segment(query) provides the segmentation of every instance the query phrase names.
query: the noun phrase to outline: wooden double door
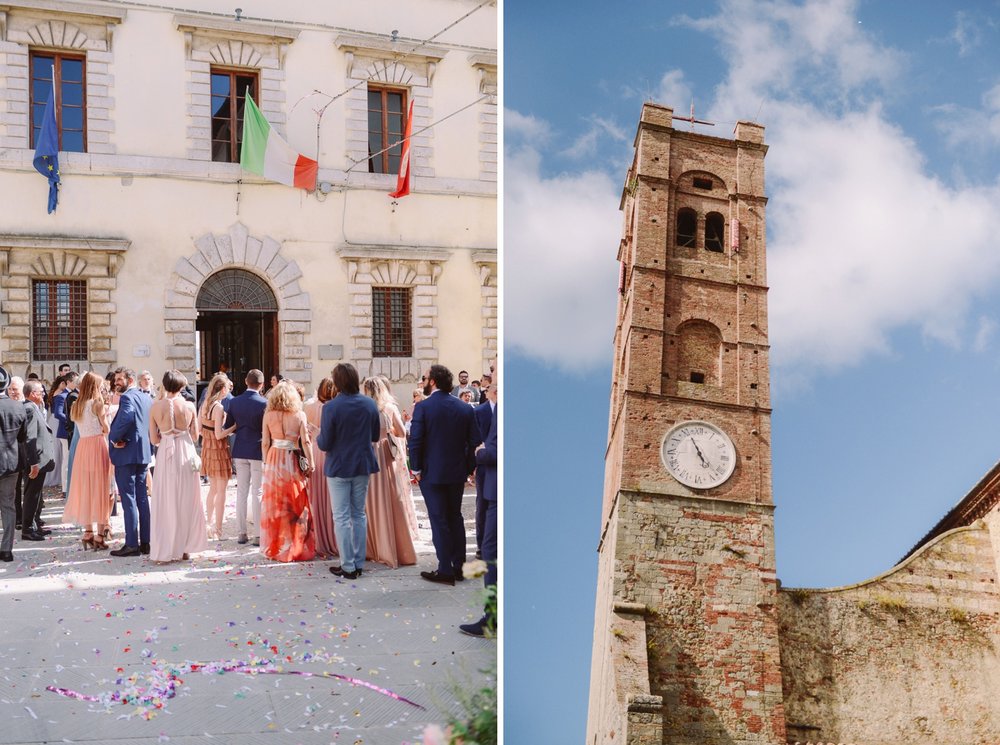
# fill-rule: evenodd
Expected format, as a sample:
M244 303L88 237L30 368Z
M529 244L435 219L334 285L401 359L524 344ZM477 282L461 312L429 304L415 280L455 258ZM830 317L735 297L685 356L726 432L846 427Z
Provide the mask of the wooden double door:
M199 392L224 365L228 367L228 375L234 383L234 394L238 394L245 390L245 376L250 369L259 369L263 371L267 388L270 376L278 372L277 313L273 311L244 311L210 310L199 312L196 323L200 347Z

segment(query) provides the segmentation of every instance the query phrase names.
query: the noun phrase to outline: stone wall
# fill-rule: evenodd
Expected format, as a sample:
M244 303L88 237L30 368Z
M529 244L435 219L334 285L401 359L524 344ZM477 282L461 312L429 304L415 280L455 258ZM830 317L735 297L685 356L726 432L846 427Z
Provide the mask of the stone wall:
M995 743L1000 741L1000 679L1000 598L996 584L996 564L989 532L981 521L972 527L957 529L944 534L886 574L857 585L825 590L782 589L779 595L781 663L789 741L852 742L868 745L939 745L943 743Z

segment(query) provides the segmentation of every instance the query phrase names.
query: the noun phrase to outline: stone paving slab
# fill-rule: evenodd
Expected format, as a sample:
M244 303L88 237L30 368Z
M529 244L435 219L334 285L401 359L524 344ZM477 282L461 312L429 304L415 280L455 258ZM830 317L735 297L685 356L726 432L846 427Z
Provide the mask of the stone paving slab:
M210 550L189 561L158 565L143 558L116 558L82 549L78 529L58 525L64 501L48 498L44 517L55 531L45 543L15 542L15 563L0 564L0 730L0 743L78 742L83 743L276 743L384 745L418 742L424 726L463 713L457 694L495 679L496 643L460 635L456 627L481 615L482 581L466 581L451 587L422 581L418 572L436 567L424 505L417 493L415 500L421 527L417 566L392 569L368 561L363 577L354 581L336 579L326 569L337 560L282 565L264 559L256 548L235 543L234 486L230 486L224 532L230 539L210 543ZM47 685L97 697L157 686L152 674L157 670L178 676L176 695L153 706L93 703L48 692ZM215 664L256 659L279 663L283 674L186 671L186 662ZM419 703L423 710L369 688L322 674L343 674ZM474 552L473 495L468 492L463 506L469 537L469 557ZM119 516L111 521L118 546L124 530Z

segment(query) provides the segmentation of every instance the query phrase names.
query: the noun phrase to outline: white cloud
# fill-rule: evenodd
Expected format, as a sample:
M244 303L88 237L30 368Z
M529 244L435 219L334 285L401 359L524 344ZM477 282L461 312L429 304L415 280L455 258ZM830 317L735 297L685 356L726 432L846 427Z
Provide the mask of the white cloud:
M978 353L986 352L989 348L997 327L997 323L993 319L986 316L982 316L978 319L978 323L973 344L973 350Z
M785 0L723 0L717 15L698 19L680 17L676 22L714 36L729 66L728 76L718 90L712 115L719 120L734 120L751 116L768 100L791 102L807 100L826 100L833 106L863 99L870 90L884 90L896 79L903 67L904 57L897 51L879 46L865 33L856 16L857 0L815 0L804 2Z
M872 354L888 353L891 333L912 326L937 343L983 349L995 333L992 323L968 324L969 309L976 298L987 297L1000 279L1000 253L993 248L1000 231L1000 186L949 186L928 173L919 146L888 118L878 101L887 96L905 64L904 55L875 43L857 22L854 0L724 0L716 17L677 21L715 37L729 68L707 117L719 123L752 118L762 106L767 129L769 334L776 375L803 386L814 372L856 364ZM541 149L534 147L507 153L505 201L506 341L537 357L562 365L607 364L614 318L615 250L620 235L619 186L609 175L594 171L543 178ZM662 102L679 106L686 86L681 70L669 70L661 81ZM996 120L1000 139L1000 89L999 85L984 96L987 132ZM613 174L622 176L628 163L623 157Z
M690 87L684 79L683 71L676 69L665 72L661 79L657 93L656 102L668 102L680 107L684 104L693 100L693 95Z
M964 107L949 103L932 107L931 111L935 116L935 126L945 139L949 147L956 148L968 147L981 152L1000 146L1000 82L982 94L980 109Z
M992 207L1000 196L996 187L951 189L926 174L917 146L884 119L878 107L837 118L800 107L781 109L767 162L770 188L769 233L770 336L774 363L808 368L835 368L856 363L867 355L887 348L888 333L901 326L915 325L932 338L951 345L959 345L964 320L971 298L984 293L1000 276L1000 255L990 248L1000 227L1000 215Z
M546 177L541 174L541 153L531 145L512 145L508 139L505 158L504 219L504 317L506 345L569 371L590 368L609 359L615 322L618 267L616 260L621 221L618 205L621 186L603 172L592 170Z
M551 135L551 129L547 122L531 115L526 115L511 109L504 109L504 132L506 137L514 137L531 143L537 146L547 141Z
M625 129L612 120L595 115L587 117L588 126L587 130L576 138L571 145L562 151L562 155L576 159L590 157L597 154L599 138L606 137L615 143L626 143L630 141Z
M983 36L979 20L975 19L966 11L957 11L956 16L956 26L949 37L959 46L959 55L965 57L982 44Z

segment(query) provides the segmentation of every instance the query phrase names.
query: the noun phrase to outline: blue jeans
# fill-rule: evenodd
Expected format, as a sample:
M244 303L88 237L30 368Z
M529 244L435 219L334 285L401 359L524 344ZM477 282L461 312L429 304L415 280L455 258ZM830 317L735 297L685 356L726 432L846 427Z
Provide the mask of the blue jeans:
M369 475L365 474L348 478L338 477L327 477L334 523L334 529L341 560L341 567L346 572L352 572L363 567L366 552L367 524L365 509Z

